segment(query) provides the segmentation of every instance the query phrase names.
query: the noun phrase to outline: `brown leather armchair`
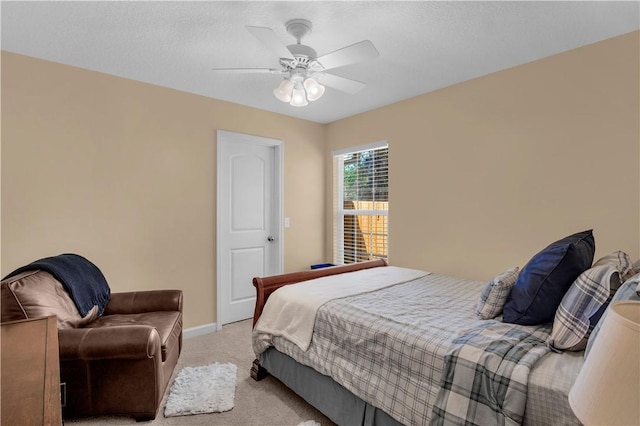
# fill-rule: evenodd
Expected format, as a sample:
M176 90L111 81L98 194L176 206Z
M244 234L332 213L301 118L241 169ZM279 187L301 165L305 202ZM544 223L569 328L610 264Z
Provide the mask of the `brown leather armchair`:
M62 411L64 417L86 416L112 414L129 415L138 420L151 420L155 417L182 348L182 320L183 298L181 290L165 290L119 293L112 293L103 315L98 317L95 310L82 318L60 282L49 273L41 270L20 273L1 282L1 322L52 315L57 315L58 328L61 383L65 383L66 393L62 399L67 401Z

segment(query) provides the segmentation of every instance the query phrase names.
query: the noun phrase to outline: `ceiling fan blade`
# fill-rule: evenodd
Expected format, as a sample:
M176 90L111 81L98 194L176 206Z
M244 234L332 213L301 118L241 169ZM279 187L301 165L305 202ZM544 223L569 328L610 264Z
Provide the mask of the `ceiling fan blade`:
M263 68L212 68L212 70L217 72L240 73L260 73L281 74L285 72L279 69Z
M367 40L362 41L321 56L315 59L326 70L364 61L378 57L379 53L371 41Z
M342 77L332 74L319 74L314 76L321 84L325 85L344 92L350 94L354 94L365 88L366 84L358 81Z
M294 59L293 55L282 41L275 34L272 29L265 27L246 26L246 29L271 50L278 55L279 59L280 58Z

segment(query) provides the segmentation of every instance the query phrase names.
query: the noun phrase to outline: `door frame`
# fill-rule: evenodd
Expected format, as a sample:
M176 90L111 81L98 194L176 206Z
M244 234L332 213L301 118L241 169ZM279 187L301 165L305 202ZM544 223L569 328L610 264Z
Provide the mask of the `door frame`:
M284 213L283 205L284 185L284 141L259 136L222 130L217 130L216 137L216 234L216 324L217 331L222 329L221 312L222 303L221 299L222 265L222 256L219 247L221 247L222 235L219 218L221 214L222 203L220 197L223 178L221 174L221 149L222 143L230 143L222 141L225 137L235 138L233 143L242 143L272 147L274 151L273 199L272 203L274 228L272 233L276 239L277 246L274 252L277 258L275 263L278 269L275 274L282 273L284 261L283 219Z

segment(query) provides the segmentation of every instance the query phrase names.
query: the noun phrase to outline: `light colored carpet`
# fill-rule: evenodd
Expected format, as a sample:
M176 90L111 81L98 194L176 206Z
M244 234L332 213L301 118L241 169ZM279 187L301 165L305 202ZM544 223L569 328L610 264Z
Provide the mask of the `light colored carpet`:
M164 411L165 417L170 417L228 411L234 407L234 400L236 384L237 367L231 363L216 363L205 366L189 367L183 368L178 374L170 388Z
M248 426L296 426L303 422L313 420L324 426L335 426L331 421L287 388L277 380L270 376L258 382L254 381L250 376L250 369L254 356L251 345L251 320L247 320L223 326L222 330L213 333L184 340L183 350L168 388L170 388L176 376L184 367L209 365L216 362L223 363L234 363L237 367L237 383L234 408L226 412L173 417L165 417L163 413L169 389L166 393L155 420L148 422L137 423L132 418L111 416L88 418L66 419L64 425L110 426L121 425L142 425L165 426L173 425Z

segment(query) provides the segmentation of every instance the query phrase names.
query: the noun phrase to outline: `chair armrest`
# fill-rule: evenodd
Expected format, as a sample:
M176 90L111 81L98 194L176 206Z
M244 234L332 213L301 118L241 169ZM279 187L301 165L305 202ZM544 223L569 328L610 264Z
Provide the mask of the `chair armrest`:
M146 325L129 325L125 326L117 326L90 328L66 329L58 330L60 361L79 360L132 359L146 359L154 357L161 359L161 342L158 332L154 327Z
M183 300L183 294L181 290L153 290L151 291L125 292L117 293L112 293L110 300L105 309L104 315L117 314L129 314L160 311L177 311L182 312Z

